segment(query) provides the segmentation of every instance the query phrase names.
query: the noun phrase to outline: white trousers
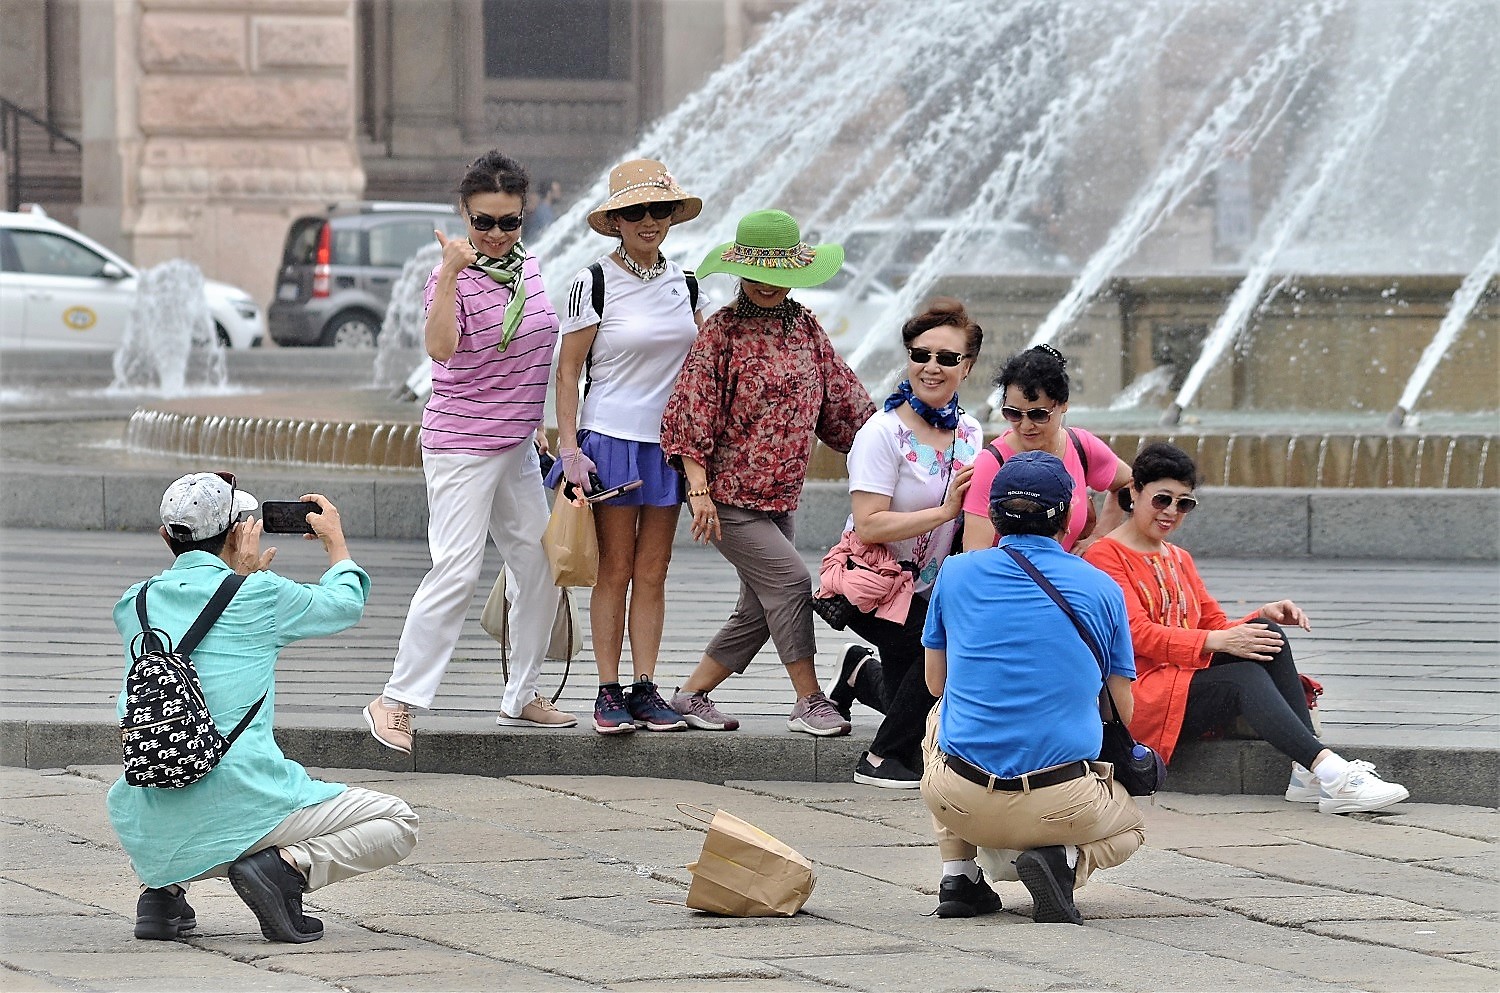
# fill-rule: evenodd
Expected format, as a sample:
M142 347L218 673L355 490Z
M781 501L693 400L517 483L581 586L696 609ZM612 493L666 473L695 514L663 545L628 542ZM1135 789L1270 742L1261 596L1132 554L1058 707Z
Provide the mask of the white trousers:
M246 856L274 846L290 854L305 877L309 890L401 862L414 848L418 839L418 818L406 802L397 797L358 787L351 787L331 799L293 812L267 835L244 852ZM224 863L194 879L224 877L232 863Z
M429 549L433 564L414 594L398 646L391 677L383 691L387 698L425 709L431 705L453 653L474 596L483 561L486 531L492 538L513 578L508 620L512 643L509 679L500 708L514 718L533 698L560 596L540 539L550 518L536 451L531 443L522 443L496 455L423 453L429 505Z

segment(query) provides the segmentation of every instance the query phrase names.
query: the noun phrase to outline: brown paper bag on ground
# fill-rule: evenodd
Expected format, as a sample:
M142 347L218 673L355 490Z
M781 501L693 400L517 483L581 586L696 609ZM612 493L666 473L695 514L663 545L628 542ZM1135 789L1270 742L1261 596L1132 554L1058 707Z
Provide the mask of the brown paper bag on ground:
M563 587L594 587L597 577L599 552L591 505L578 506L565 497L561 486L557 494L550 520L543 536L543 545L551 565L555 585Z
M811 863L788 845L732 814L718 809L709 820L706 809L679 803L678 809L710 825L698 860L686 866L694 878L685 900L688 907L732 917L794 916L811 896L816 880Z

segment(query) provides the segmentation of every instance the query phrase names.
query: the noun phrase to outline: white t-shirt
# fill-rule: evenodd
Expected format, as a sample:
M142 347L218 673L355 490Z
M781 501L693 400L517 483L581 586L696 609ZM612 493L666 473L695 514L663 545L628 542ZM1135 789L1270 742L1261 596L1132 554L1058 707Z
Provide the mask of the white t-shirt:
M899 417L897 410L877 412L859 429L847 458L850 491L874 493L890 497L890 511L909 512L931 509L942 504L951 477L972 463L982 447L982 429L976 418L962 413L952 448L934 448L921 443ZM896 560L914 562L919 570L915 585L918 592L927 590L935 580L940 566L951 549L961 518L945 523L927 534L884 544ZM846 525L846 532L854 529L852 513Z
M587 369L588 392L582 401L577 427L625 440L659 444L661 418L681 368L697 332L683 269L669 260L664 274L644 282L607 256L599 260L604 276L604 316L602 323L593 306L593 275L587 267L579 272L572 283L559 330L564 335L598 324ZM698 312L705 313L708 303L700 288Z

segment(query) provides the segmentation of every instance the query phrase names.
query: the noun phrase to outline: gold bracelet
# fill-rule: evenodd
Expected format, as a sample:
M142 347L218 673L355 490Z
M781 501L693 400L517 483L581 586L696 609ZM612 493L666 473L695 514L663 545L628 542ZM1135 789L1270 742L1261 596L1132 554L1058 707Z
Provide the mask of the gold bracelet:
M691 489L687 490L686 495L689 498L704 496L709 496L710 492L707 486L699 489Z

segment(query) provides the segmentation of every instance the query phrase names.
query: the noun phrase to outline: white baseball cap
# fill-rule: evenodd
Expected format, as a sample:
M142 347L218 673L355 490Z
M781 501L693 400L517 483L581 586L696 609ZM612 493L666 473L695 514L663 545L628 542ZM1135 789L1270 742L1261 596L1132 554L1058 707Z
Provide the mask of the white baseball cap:
M165 491L160 506L161 519L170 536L176 541L198 541L224 533L247 512L255 510L259 505L255 496L237 488L234 474L226 472L202 472L185 475L173 482Z

